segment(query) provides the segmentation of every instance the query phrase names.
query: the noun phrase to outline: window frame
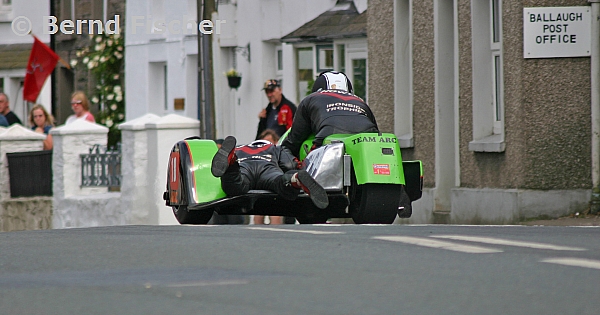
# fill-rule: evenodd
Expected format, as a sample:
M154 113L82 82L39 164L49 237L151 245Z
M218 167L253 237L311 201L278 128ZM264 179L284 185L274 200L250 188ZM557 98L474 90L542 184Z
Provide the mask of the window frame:
M0 2L0 22L11 22L14 18L13 9L13 5L12 0L10 0L10 3L6 4L3 3L4 0L1 1L3 2Z
M471 0L472 34L472 73L473 117L473 140L469 142L468 150L476 152L504 152L506 147L504 124L504 84L502 42L503 33L502 28L502 0Z

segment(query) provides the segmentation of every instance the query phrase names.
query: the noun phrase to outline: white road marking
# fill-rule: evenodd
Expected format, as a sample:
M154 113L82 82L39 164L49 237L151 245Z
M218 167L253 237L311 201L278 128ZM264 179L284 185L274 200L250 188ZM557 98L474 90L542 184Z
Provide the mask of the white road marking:
M171 287L175 288L180 287L193 287L204 286L225 285L230 285L247 284L250 282L247 280L227 280L223 281L205 281L189 282L179 283L167 285L167 287Z
M541 260L541 262L557 264L563 265L580 267L596 269L600 269L600 261L596 260L576 258L550 258Z
M399 242L421 246L434 248L438 248L448 250L460 252L481 254L486 253L498 253L503 251L501 250L477 246L459 244L445 241L435 240L429 238L425 238L404 236L378 236L372 238L389 241Z
M324 234L345 234L345 232L328 231L324 231L304 230L293 230L276 228L260 227L248 227L248 229L257 230L271 231L284 232L300 233L311 234L319 235Z
M537 249L544 249L560 251L585 251L588 250L584 248L572 247L568 247L541 243L516 241L503 239L483 237L472 236L458 235L433 235L430 237L474 242L490 244L532 248Z

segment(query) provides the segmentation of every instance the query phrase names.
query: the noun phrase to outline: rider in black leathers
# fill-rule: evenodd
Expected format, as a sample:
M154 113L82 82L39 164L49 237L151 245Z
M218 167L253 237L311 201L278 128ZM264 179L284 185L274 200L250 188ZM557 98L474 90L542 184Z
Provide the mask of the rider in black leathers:
M221 177L221 186L225 193L232 196L245 194L250 190L270 190L275 192L283 198L289 200L294 200L298 195L300 188L309 195L314 204L322 209L328 206L328 198L324 189L304 170L297 170L297 162L290 153L266 140L257 140L249 144L236 147L236 139L230 135L224 141L221 147L212 160L211 171L215 177Z
M324 138L332 134L352 134L364 132L378 132L376 120L368 105L359 97L352 93L352 85L346 75L340 72L329 71L320 74L312 88L313 93L303 99L300 103L294 118L291 130L282 143L282 147L290 151L294 156L299 157L299 151L302 144L311 134L315 135L312 148L321 146Z

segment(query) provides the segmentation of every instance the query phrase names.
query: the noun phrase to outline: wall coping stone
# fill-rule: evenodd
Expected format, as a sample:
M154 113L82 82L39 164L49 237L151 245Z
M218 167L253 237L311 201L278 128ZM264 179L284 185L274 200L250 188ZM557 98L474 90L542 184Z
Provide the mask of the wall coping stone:
M196 119L174 114L169 114L155 121L147 123L145 124L146 129L185 129L200 128L200 121Z
M150 113L149 113L142 116L132 120L126 122L119 125L119 129L122 130L142 130L146 129L146 124L149 123L154 122L160 119L160 116Z
M44 140L47 136L43 134L37 133L18 124L15 124L10 127L0 131L0 140Z
M79 119L68 125L62 125L58 127L51 130L49 134L56 135L76 135L83 134L81 135L94 134L107 134L109 128L101 125L84 120Z

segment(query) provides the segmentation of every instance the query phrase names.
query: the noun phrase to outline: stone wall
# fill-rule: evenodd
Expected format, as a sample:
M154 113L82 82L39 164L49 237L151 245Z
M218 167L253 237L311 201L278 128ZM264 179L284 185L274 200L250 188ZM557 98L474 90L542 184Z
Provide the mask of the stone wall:
M61 126L50 131L54 139L53 162L53 197L43 196L23 198L10 198L10 191L6 153L17 152L38 151L42 149L44 136L33 132L21 126L14 126L8 129L0 127L0 231L6 231L136 224L178 224L174 217L170 208L166 207L162 196L166 182L166 170L170 150L176 142L191 136L198 136L200 121L173 114L161 117L151 114L124 123L120 127L123 132L122 169L121 192L109 192L106 187L81 187L81 163L80 154L89 153L89 148L96 144L106 145L107 127L81 120L68 125Z
M54 138L54 152L53 159L54 181L53 213L52 228L67 228L135 224L178 224L174 217L170 208L166 207L162 198L166 183L167 164L170 150L175 143L187 137L199 135L200 121L172 114L161 117L150 114L124 123L120 127L123 132L122 157L121 167L122 173L121 192L108 192L106 187L80 187L81 175L81 167L80 154L88 153L89 148L95 144L106 145L107 127L83 121L78 121L51 131Z
M51 221L52 211L52 202L51 197L31 197L11 198L10 185L9 169L7 157L6 153L37 151L43 150L43 142L45 136L34 132L20 125L15 124L8 128L0 128L0 231L9 231L31 229L47 229L52 227Z

